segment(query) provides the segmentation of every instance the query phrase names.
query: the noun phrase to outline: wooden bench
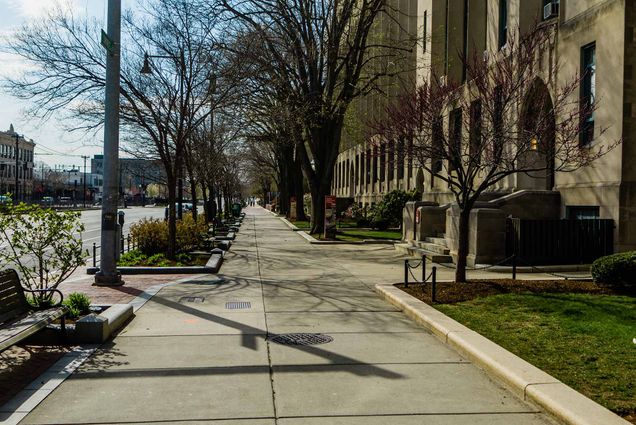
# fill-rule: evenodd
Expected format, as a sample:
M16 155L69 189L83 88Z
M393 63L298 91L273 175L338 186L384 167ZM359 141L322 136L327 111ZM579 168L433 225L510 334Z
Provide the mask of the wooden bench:
M67 311L66 307L62 305L63 295L58 289L30 290L21 286L19 277L15 270L0 271L0 352L32 335L54 321L61 318L61 331L65 333L65 315ZM35 311L26 299L25 292L34 293L55 293L59 295L60 299L58 303L49 308Z

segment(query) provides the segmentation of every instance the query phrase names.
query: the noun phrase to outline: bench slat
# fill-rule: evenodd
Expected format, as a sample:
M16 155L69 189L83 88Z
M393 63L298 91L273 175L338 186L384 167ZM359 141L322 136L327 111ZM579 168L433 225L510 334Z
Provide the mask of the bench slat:
M19 320L6 325L0 326L0 352L42 329L51 323L66 314L66 307L59 307L57 308L37 311L27 315Z

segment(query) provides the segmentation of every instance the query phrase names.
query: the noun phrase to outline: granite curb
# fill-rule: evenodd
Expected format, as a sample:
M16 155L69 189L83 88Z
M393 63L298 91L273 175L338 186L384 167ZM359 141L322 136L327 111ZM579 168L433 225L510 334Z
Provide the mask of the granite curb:
M399 308L410 318L430 331L438 338L485 371L508 386L516 395L539 406L562 423L569 425L631 425L627 421L566 385L550 375L440 312L427 304L389 284L377 284L375 289L386 301Z

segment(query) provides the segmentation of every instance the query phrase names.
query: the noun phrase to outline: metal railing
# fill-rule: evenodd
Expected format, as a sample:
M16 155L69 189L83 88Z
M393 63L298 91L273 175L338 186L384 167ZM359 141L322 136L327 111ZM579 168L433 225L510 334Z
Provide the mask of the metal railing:
M432 267L430 274L426 275L426 270L427 260L425 255L423 255L420 261L416 265L412 265L408 259L404 260L404 285L406 289L410 283L409 279L409 275L414 279L414 283L419 284L425 285L430 279L431 287L431 300L434 304L436 301L437 277L437 267L435 266ZM421 281L416 278L412 270L420 267L422 268Z
M138 244L134 238L130 234L124 235L122 234L120 238L119 245L119 251L120 255L138 248ZM97 250L102 247L96 243L93 243L92 250L92 265L95 269L99 263L99 261L97 258Z

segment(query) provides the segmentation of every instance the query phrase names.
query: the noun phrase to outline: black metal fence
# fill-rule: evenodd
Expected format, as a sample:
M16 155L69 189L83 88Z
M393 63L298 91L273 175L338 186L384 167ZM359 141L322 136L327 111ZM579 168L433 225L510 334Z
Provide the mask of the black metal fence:
M521 261L537 265L560 264L587 264L602 256L613 254L613 245L614 221L610 219L562 220L526 220L510 218L507 220L506 243L506 257L515 256Z

